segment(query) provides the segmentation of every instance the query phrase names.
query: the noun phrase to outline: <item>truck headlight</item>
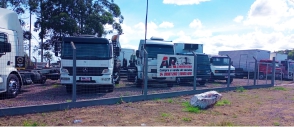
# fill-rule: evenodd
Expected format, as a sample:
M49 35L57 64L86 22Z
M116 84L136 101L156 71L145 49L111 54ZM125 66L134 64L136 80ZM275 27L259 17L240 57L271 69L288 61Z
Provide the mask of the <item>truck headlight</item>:
M61 72L64 73L69 73L69 71L67 69L61 68Z
M102 74L110 74L110 73L109 69L104 69L102 72Z

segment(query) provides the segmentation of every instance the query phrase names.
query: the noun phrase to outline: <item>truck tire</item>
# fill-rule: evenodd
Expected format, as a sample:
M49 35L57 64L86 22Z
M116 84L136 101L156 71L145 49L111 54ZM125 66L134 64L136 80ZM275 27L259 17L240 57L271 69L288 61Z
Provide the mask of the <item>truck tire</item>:
M229 82L231 84L233 82L233 78L230 78L230 82L227 78L226 81L227 82Z
M108 88L108 92L113 92L114 90L114 86L111 86Z
M8 98L15 98L19 93L21 88L19 79L18 78L15 74L10 74L7 79L7 90L6 94Z
M72 85L66 85L66 92L70 94L72 93Z
M199 85L202 86L204 86L206 83L206 81L199 81Z
M265 77L264 73L260 73L258 77L261 81L262 80L266 78Z
M182 82L181 82L180 78L176 78L176 81L177 85L181 85Z
M143 85L143 84L142 80L138 79L138 76L135 77L135 82L136 86L141 88Z

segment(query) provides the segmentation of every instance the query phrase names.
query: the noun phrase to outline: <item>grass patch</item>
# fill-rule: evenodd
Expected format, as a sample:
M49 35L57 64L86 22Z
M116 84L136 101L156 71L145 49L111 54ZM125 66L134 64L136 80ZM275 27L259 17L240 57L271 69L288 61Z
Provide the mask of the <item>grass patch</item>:
M191 122L191 118L185 117L181 119L186 122Z
M245 88L241 86L242 87L237 87L236 91L239 92L245 92Z
M276 126L280 126L280 123L278 122L274 122L273 125Z
M46 126L44 124L40 124L40 123L27 120L23 122L23 126Z
M173 103L174 102L173 99L168 99L167 102L169 103Z
M283 87L277 86L279 87L274 87L273 90L276 90L287 91L287 89Z
M171 115L167 113L161 113L161 116L164 117L169 117Z
M60 87L60 85L56 84L54 84L53 87L54 88Z
M182 104L185 108L184 107L183 111L194 113L200 113L201 111L202 110L198 107L196 107L192 106L189 102L183 102Z
M218 106L222 106L229 105L232 103L228 100L224 99L219 101L214 105Z

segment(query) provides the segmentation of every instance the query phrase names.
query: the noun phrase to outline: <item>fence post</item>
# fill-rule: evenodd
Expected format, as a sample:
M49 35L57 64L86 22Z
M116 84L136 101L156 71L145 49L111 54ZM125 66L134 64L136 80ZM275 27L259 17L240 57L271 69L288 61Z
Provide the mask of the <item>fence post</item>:
M258 73L258 78L259 76L259 71L257 59L254 57L253 57L255 61L254 72L254 81L253 85L256 85L257 76L256 73Z
M76 102L76 48L73 42L71 42L71 43L73 50L73 79L72 94L72 102Z
M147 98L147 91L148 77L148 54L146 50L144 50L145 57L144 72L144 94L146 100Z
M230 75L231 63L232 65L231 60L231 59L227 54L227 56L229 59L228 74L227 84L227 88L231 87L230 86L230 79L231 81L230 77L231 79Z
M275 68L276 70L275 65L275 57L273 57L272 64L272 72L271 81L271 85L274 86L275 84Z
M267 65L266 70L266 75L265 73L266 79L266 85L267 83L268 77L267 79L268 75L268 64L265 65Z
M197 54L195 52L191 52L194 54L194 68L193 72L194 70L194 75L193 86L193 90L196 91L197 79Z

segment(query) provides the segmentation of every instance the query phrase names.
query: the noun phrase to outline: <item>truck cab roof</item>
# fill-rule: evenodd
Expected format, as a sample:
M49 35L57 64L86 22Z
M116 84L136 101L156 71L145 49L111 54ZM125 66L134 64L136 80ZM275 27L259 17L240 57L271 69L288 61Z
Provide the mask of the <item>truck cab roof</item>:
M79 42L94 43L110 43L110 42L108 39L104 38L95 37L83 36L78 36L76 37L65 37L64 36L63 41L69 42L73 41L74 42Z

